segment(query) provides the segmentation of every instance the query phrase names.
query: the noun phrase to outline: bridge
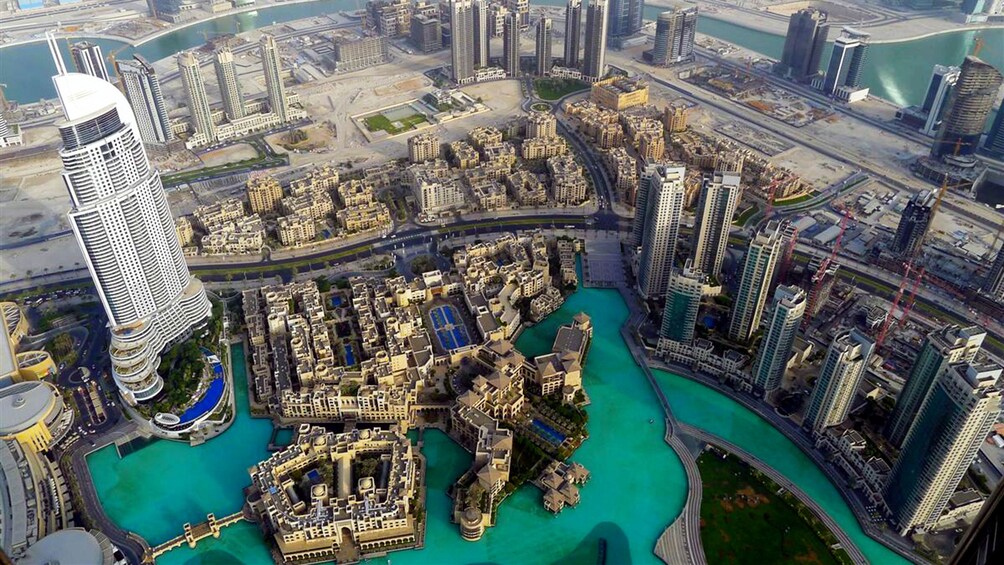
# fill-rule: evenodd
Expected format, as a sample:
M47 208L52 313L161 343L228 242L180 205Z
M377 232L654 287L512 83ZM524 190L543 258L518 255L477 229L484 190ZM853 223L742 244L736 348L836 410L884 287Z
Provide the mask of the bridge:
M218 520L213 513L208 513L206 521L195 525L184 523L184 533L161 544L151 549L147 561L152 562L165 553L181 546L184 542L191 548L195 548L198 542L209 537L219 538L221 529L245 519L242 510Z

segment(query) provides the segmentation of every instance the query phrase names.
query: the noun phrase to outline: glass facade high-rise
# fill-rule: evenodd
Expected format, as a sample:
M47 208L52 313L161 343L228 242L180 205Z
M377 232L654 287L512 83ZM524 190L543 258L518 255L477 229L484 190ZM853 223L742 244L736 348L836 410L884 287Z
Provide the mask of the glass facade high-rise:
M607 42L607 36L608 0L590 0L586 10L585 45L583 60L581 69L584 79L590 82L594 82L602 78L606 73L606 65L605 61Z
M860 81L866 59L869 35L849 28L843 28L841 36L836 39L833 46L829 62L823 81L823 93L834 95L839 89L844 88L855 90L861 87Z
M741 170L733 171L720 169L705 177L700 195L695 218L693 250L693 260L695 268L717 279L720 273L727 248L729 234L734 214L742 193L741 182Z
M659 298L665 295L670 272L674 265L685 198L685 167L679 163L674 165L656 165L650 173L650 177L647 198L646 217L638 275L639 293L648 298Z
M77 72L90 75L108 81L109 76L101 48L101 46L85 41L75 43L70 46L71 57Z
M506 15L504 27L503 42L503 67L508 77L518 77L520 69L520 17L518 13L511 11Z
M1001 72L989 64L974 56L967 56L962 64L959 77L946 105L943 121L930 155L935 158L954 155L957 151L959 155L972 155L976 150L990 112L997 99L1004 77Z
M489 5L488 0L473 0L472 10L473 36L473 48L474 66L477 68L484 68L489 66L490 54L489 27L488 23Z
M152 400L165 386L157 371L162 350L170 343L182 338L209 316L212 308L200 281L190 275L158 172L151 167L141 141L137 120L122 92L106 81L85 74L67 73L53 38L49 38L58 73L53 79L63 110L64 121L58 124L63 146L59 153L63 163L63 176L72 204L67 217L108 319L111 335L110 352L113 376L124 398L130 403Z
M739 284L731 314L728 336L730 340L740 343L746 343L758 328L769 292L769 288L775 269L776 263L780 257L783 237L782 223L771 219L750 241L742 267Z
M171 142L174 138L159 79L153 67L141 55L134 55L132 60L116 61L116 68L122 88L135 114L143 143L155 144Z
M682 269L673 268L670 273L661 328L660 337L683 343L691 343L694 338L696 324L701 300L707 277L688 260Z
M610 0L609 5L609 14L607 27L608 37L623 37L633 35L641 30L643 19L644 4L643 0Z
M282 63L278 45L273 35L263 34L259 41L261 57L270 112L277 115L281 123L286 123L290 121L290 107L283 80Z
M914 257L919 253L930 223L935 197L931 191L921 191L912 197L902 212L896 233L890 246L890 251L904 258L909 259Z
M451 14L451 30L450 28L452 79L460 85L474 80L474 45L475 41L474 34L474 23L473 4L471 0L451 0L450 6Z
M939 376L931 391L925 398L890 474L884 494L886 503L901 534L905 535L915 528L928 529L939 520L950 499L975 458L980 447L1000 415L1001 393L999 386L1002 369L997 364L953 364Z
M781 58L776 68L778 73L798 81L809 82L819 74L820 65L822 54L825 49L829 30L827 22L827 13L813 8L807 8L797 12L790 17L786 36Z
M1004 246L1003 244L997 253L995 261L991 266L980 288L982 292L998 302L1004 302Z
M874 349L874 342L856 329L838 334L829 346L818 377L809 399L802 425L816 435L821 434L826 428L841 424L845 420L853 402L856 392L865 372L870 356Z
M767 325L767 331L762 342L753 369L752 376L754 391L765 395L771 393L781 385L791 354L792 348L804 315L807 302L805 291L798 287L781 285L775 290L773 302Z
M951 364L964 362L968 363L973 361L982 346L987 334L982 328L975 326L963 328L954 325L929 333L912 367L906 383L897 398L895 407L887 423L885 434L890 443L897 447L902 447L911 427L914 423L922 403L933 387L937 379Z
M536 40L535 50L536 52L536 75L541 76L549 75L552 64L552 19L543 17L537 21Z
M244 104L233 54L227 47L216 52L214 60L214 67L222 97L225 112L228 119L232 121L244 117Z
M921 131L926 135L935 136L942 122L946 103L950 96L951 92L959 77L960 67L935 65L933 71L921 110L927 116L924 126Z
M645 59L653 65L662 66L684 62L692 60L694 55L694 45L698 16L698 7L662 12L657 18L653 49L646 51L643 55Z
M1004 107L998 108L996 116L983 145L983 152L987 155L998 160L1004 160Z
M564 66L570 68L574 68L578 67L580 60L580 47L582 16L581 11L582 9L581 0L568 0L565 13Z

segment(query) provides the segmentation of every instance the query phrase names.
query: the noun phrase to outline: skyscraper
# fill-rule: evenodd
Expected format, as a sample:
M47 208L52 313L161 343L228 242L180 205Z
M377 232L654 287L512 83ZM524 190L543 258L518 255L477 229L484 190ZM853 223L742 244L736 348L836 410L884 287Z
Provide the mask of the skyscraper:
M650 182L651 179L657 169L657 164L653 163L651 164L646 164L639 173L638 185L635 202L635 212L632 224L632 230L628 241L629 245L636 248L641 246L644 238L648 209L648 198Z
M552 19L543 17L537 21L536 46L536 67L537 75L542 76L549 74L552 64Z
M452 79L459 84L470 82L474 77L474 23L473 6L471 0L451 0L450 6L451 10L451 53Z
M507 76L514 77L519 76L520 66L520 17L518 13L511 11L506 15L504 28L503 47L503 66Z
M981 291L995 300L999 302L1004 302L1004 245L1002 245L981 287Z
M780 74L802 82L808 82L818 75L822 54L825 48L829 29L827 22L827 13L813 8L809 8L798 11L790 17L781 59L775 70Z
M921 110L927 117L925 124L921 131L926 135L935 136L942 122L946 103L954 86L958 80L961 68L952 66L935 65L933 71Z
M132 60L116 61L117 72L123 89L136 117L142 140L146 143L166 143L174 139L159 80L152 66L141 55L134 55Z
M695 268L715 278L719 276L728 244L728 238L733 216L739 201L742 190L740 185L741 171L731 171L718 169L713 174L705 177L700 195L695 219L693 253L693 260Z
M989 114L995 102L1004 77L996 68L973 56L967 56L963 62L958 80L949 97L940 130L933 146L931 156L937 158L955 154L957 144L959 155L970 155L975 152Z
M767 325L767 331L764 339L761 343L752 373L754 390L765 395L771 393L780 386L790 358L793 344L805 312L807 300L805 292L800 287L780 285L775 291L772 308Z
M689 61L693 58L694 44L698 15L698 7L661 12L656 23L656 30L653 49L644 53L643 57L654 65L662 66Z
M901 448L913 424L924 400L930 392L939 377L953 363L969 363L974 360L987 334L983 329L976 326L961 328L957 326L951 326L929 333L914 363L909 376L897 399L895 407L887 425L885 434L890 443Z
M618 38L633 35L641 30L642 24L644 4L643 0L610 0L609 5L609 14L607 28L608 36Z
M157 373L161 353L166 345L183 337L209 316L212 308L200 281L190 276L158 172L150 167L131 108L123 94L110 83L85 74L67 73L54 39L48 37L59 74L53 78L66 120L58 125L63 145L60 154L64 166L63 176L72 202L68 219L110 324L111 337L110 352L113 376L125 400L132 402L152 400L163 389L163 381Z
M223 101L224 109L228 119L232 121L242 118L244 114L244 104L233 55L229 48L222 48L215 53L214 66Z
M890 474L885 491L885 500L900 531L904 535L915 527L927 528L937 522L999 415L1001 407L1001 392L997 385L1003 371L999 365L952 364L940 377L925 399Z
M608 14L608 0L590 0L587 7L585 37L585 49L582 68L583 78L589 82L594 82L602 78L606 73L606 66L605 61L607 37L606 33Z
M746 342L758 328L776 263L780 256L783 233L779 222L772 220L760 231L751 240L744 260L739 287L732 310L728 338L736 342Z
M829 347L817 380L812 391L802 425L816 435L822 433L826 428L840 424L844 421L850 409L857 389L867 367L868 360L874 348L874 341L854 329L836 336Z
M269 110L278 116L280 123L290 122L290 110L289 103L282 77L282 63L278 46L274 37L269 34L263 34L259 42L261 50L261 60L264 74L269 106Z
M869 35L844 27L841 35L834 43L826 73L823 82L823 91L827 94L835 94L839 89L844 88L855 90L860 87L860 79L866 57Z
M670 271L673 267L685 197L685 167L681 164L655 166L649 181L647 200L647 213L639 269L639 293L648 298L661 297L665 294Z
M490 50L488 16L489 12L489 4L487 0L473 0L472 12L473 26L473 50L474 64L475 68L484 68L489 66Z
M94 76L103 80L108 81L109 77L100 46L86 41L83 41L72 44L70 48L71 57L77 72Z
M1004 160L1004 108L998 108L996 116L983 145L983 149L984 153L998 160Z
M180 52L178 56L178 66L186 96L192 124L196 134L205 137L207 144L216 140L216 127L212 119L209 101L205 90L205 86L202 77L198 60L192 52Z
M935 198L934 194L929 191L921 191L913 196L907 204L902 213L890 250L904 258L912 258L919 252L930 223L932 210Z
M566 7L565 22L564 67L575 68L579 66L580 42L582 17L581 12L581 0L568 0Z
M517 14L519 26L521 29L529 27L530 20L529 15L529 0L502 0L509 12L513 12Z
M664 338L683 343L689 343L693 341L698 314L704 286L706 282L706 276L699 270L693 268L691 261L687 260L683 269L672 268L670 273L660 336Z

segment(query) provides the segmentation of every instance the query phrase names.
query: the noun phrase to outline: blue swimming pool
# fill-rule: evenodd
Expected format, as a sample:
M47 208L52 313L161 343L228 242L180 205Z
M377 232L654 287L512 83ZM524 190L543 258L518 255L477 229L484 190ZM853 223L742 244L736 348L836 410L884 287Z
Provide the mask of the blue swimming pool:
M225 383L222 376L213 379L202 398L195 404L189 408L179 417L181 424L190 422L210 412L215 408L222 397L225 389ZM214 372L216 372L216 367L219 366L221 370L217 374L222 375L222 367L218 365L214 365Z
M560 445L567 437L545 423L536 419L532 419L532 426L537 429L544 438L556 445Z
M346 366L352 366L356 364L356 360L355 360L353 348L350 344L345 344L344 346Z

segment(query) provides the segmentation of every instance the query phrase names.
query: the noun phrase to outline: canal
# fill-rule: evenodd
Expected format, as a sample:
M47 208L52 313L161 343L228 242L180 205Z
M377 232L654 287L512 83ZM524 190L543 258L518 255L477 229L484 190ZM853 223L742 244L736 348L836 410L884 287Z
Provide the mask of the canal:
M606 541L609 563L658 563L652 550L659 534L678 516L686 497L687 481L680 462L664 442L661 410L641 370L635 365L618 331L629 312L618 291L582 288L544 322L525 331L516 345L529 356L549 351L557 327L582 310L594 319L594 339L585 368L584 385L593 403L588 407L590 437L572 458L591 470L592 480L582 488L582 504L555 517L542 508L540 491L527 485L505 502L498 515L499 524L478 543L464 542L449 519L450 503L445 489L470 465L470 456L439 431L426 432L423 452L429 461L426 549L392 554L394 564L457 563L595 563L600 538ZM113 447L92 455L89 462L99 494L113 520L156 544L178 534L184 521L201 521L209 511L223 516L241 507L241 489L250 482L245 469L268 455L263 448L270 435L269 422L248 418L246 396L238 397L239 421L224 435L196 448L160 440L120 460ZM680 420L707 430L745 448L801 486L840 524L873 563L897 563L903 561L865 535L835 488L799 449L764 421L730 399L699 384L662 371L656 376ZM206 539L193 550L185 547L171 551L158 561L167 564L268 563L268 549L252 524L241 524L225 529L220 540ZM238 388L244 383L244 354L238 346L233 353Z
M962 31L902 42L874 44L870 48L862 82L871 88L871 93L899 105L921 103L934 64L959 65L971 48L977 32L986 41L980 57L1000 69L1004 69L1004 29L997 28L983 31ZM121 59L137 52L153 62L181 51L201 45L207 36L245 31L272 24L359 8L356 0L319 0L314 2L264 8L259 11L227 15L171 32L134 48L126 44L110 40L96 40L106 55L114 53ZM0 83L7 83L6 97L24 103L56 96L51 81L53 68L47 48L41 42L0 48L0 58L19 63L0 65ZM783 45L783 37L703 16L697 22L700 32L763 54L778 59ZM534 5L564 6L565 0L531 0ZM653 21L662 9L654 7L645 7L645 17ZM65 59L69 61L66 43L61 41ZM824 67L829 57L828 53L823 58Z

